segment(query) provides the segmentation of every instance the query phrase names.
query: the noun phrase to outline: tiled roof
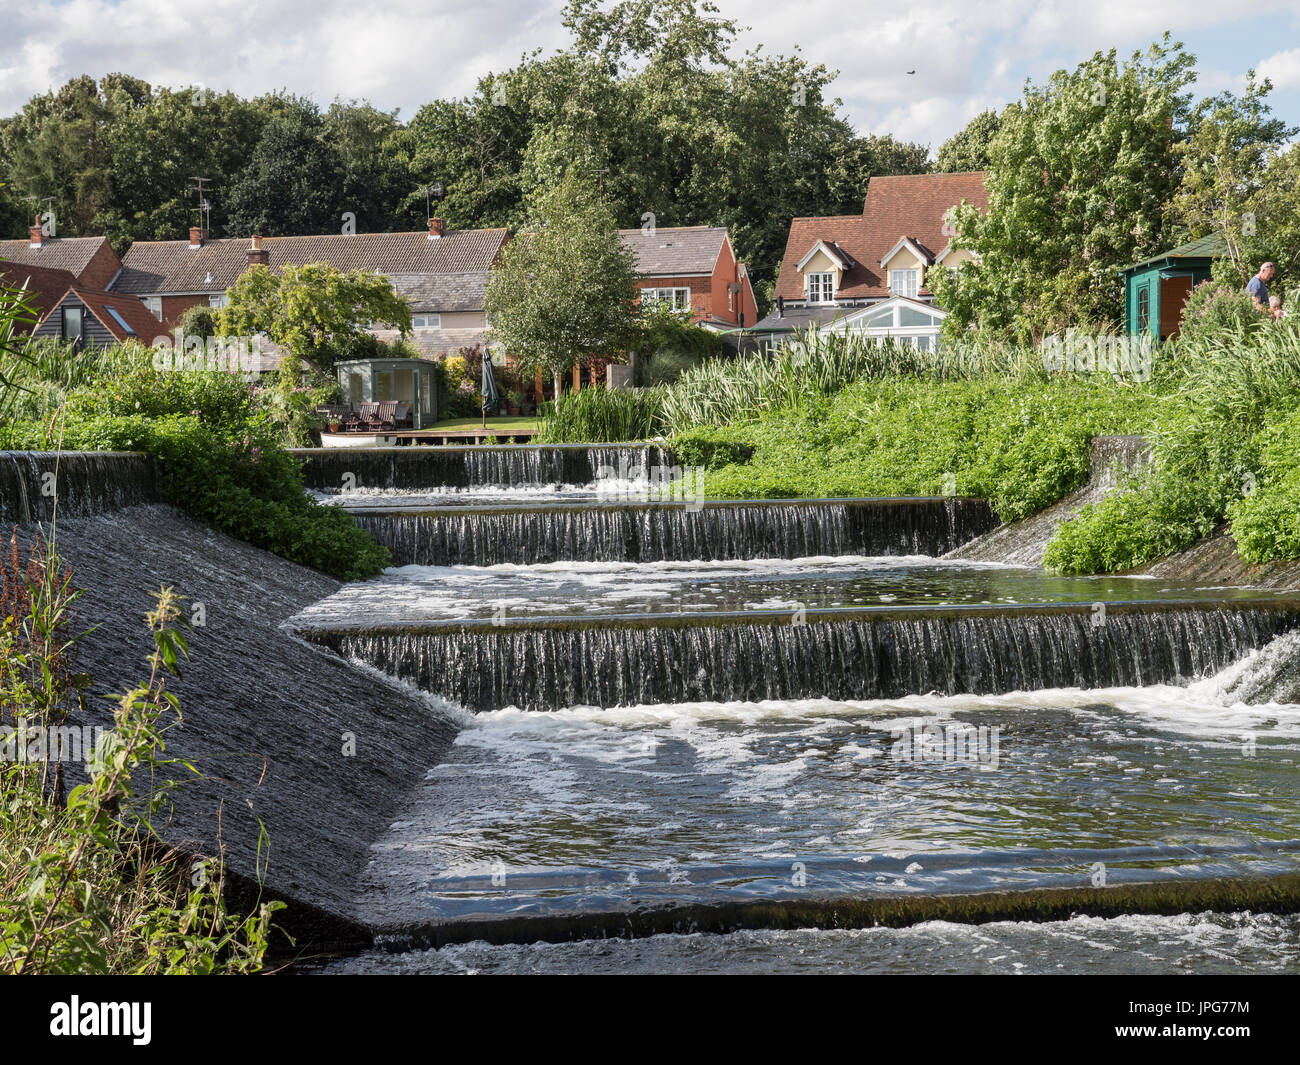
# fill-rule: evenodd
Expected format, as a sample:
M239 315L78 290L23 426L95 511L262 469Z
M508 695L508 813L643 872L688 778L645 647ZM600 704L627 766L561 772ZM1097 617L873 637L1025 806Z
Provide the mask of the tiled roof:
M105 236L69 238L49 238L38 248L31 247L30 239L14 240L0 240L0 260L7 260L18 263L68 271L76 277L80 276L103 245L108 242Z
M397 293L407 299L413 312L471 312L483 310L488 276L483 272L448 274L390 273L386 275Z
M38 324L53 308L57 306L67 291L75 285L76 279L68 270L47 268L18 263L0 262L0 283L13 288L26 288L29 293L28 301L38 313ZM34 325L22 331L30 332Z
M727 234L726 227L658 227L652 232L635 229L620 230L619 234L625 246L632 250L636 257L638 274L644 277L670 277L688 274L711 274Z
M425 232L269 237L261 239L272 269L323 261L345 271L357 270L385 274L451 274L486 273L507 237L506 229L450 231L439 239L430 239ZM112 289L143 296L170 293L220 293L229 288L248 267L247 254L250 242L247 238L225 238L206 241L200 248L191 248L188 240L134 243L123 258L123 271Z
M153 316L136 297L74 287L72 291L118 341L136 340L149 345L158 336L167 335L167 328ZM110 309L116 312L121 321L110 313ZM130 328L131 332L123 328L122 321Z
M844 275L836 297L846 299L882 298L888 296L888 281L879 263L905 236L933 256L944 250L952 239L942 232L945 211L966 199L984 211L989 203L983 172L872 177L869 183L862 215L796 218L792 222L775 294L789 300L804 299L803 280L795 266L820 239L834 244L855 262Z
M1216 233L1194 240L1148 258L1126 267L1121 268L1121 273L1173 259L1200 258L1219 258L1228 255L1228 249L1223 237Z

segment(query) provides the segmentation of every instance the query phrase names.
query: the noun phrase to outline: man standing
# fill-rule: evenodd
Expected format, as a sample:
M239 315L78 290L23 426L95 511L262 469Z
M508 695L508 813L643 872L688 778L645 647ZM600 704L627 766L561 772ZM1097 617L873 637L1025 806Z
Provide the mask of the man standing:
M1257 274L1246 284L1246 290L1251 296L1256 309L1266 314L1270 314L1269 293L1267 283L1274 277L1275 269L1273 262L1265 262Z

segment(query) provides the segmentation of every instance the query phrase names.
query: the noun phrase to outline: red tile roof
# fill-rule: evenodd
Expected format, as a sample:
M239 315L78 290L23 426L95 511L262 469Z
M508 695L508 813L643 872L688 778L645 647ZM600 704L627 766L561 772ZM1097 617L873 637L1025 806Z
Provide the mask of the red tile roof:
M843 278L837 296L844 299L887 298L888 280L879 263L905 236L934 256L943 251L952 239L942 232L944 213L950 208L966 199L985 211L988 201L984 171L947 174L880 176L870 179L862 215L796 218L792 222L775 294L787 300L804 299L804 284L796 265L820 239L833 244L853 261Z
M136 340L148 345L157 337L169 334L166 326L155 318L137 297L74 287L72 292L118 341ZM111 310L117 311L117 318L112 314Z
M11 262L0 262L0 284L13 288L26 288L29 293L29 303L37 312L37 321L20 331L28 334L58 304L67 292L76 282L76 278L67 270L46 268Z

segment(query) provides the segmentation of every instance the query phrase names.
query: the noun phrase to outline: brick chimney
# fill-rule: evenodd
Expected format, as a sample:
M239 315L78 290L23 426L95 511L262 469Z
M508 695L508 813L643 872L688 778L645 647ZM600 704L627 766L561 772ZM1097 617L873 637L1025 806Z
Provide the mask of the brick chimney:
M189 240L190 248L194 249L202 247L205 243L208 236L208 232L200 227L191 227L189 231Z
M261 266L269 266L269 252L262 247L263 238L259 235L253 235L250 240L250 244L247 253L247 261L249 267L260 265Z
M437 239L445 235L446 229L446 224L445 219L438 217L433 217L429 219L429 226L428 239L432 240Z
M44 230L41 225L37 224L29 227L30 245L33 249L42 247L46 239Z

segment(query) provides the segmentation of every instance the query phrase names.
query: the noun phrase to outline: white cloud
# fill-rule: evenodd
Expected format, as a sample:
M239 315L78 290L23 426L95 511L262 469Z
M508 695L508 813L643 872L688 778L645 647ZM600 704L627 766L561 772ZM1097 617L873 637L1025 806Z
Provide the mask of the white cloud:
M284 87L326 103L335 97L367 97L383 109L400 108L407 118L422 101L470 93L483 74L508 68L536 47L549 51L569 41L560 19L563 0L493 0L473 6L454 0L392 0L360 9L351 0L267 0L254 8L238 0L0 0L0 114L12 113L30 97L82 73L129 72L158 85L200 85L252 95ZM1240 26L1241 11L1226 9L1221 0L1095 0L1083 5L1074 0L932 0L924 5L850 15L841 0L804 0L793 19L789 3L768 0L718 0L723 13L750 27L739 43L787 55L797 43L808 60L841 71L833 89L844 101L846 115L861 129L931 144L935 148L984 107L998 107L1019 95L1025 77L1040 81L1060 66L1073 66L1097 49L1115 47L1123 54L1157 39L1167 26L1189 34ZM1291 49L1259 62L1280 90L1300 88L1300 49ZM1253 55L1237 69L1236 57L1215 54L1202 79L1203 92L1238 84ZM1280 29L1296 17L1294 0L1254 0L1249 17Z
M1300 89L1300 47L1275 54L1261 61L1258 66L1258 73L1271 79L1275 89Z

